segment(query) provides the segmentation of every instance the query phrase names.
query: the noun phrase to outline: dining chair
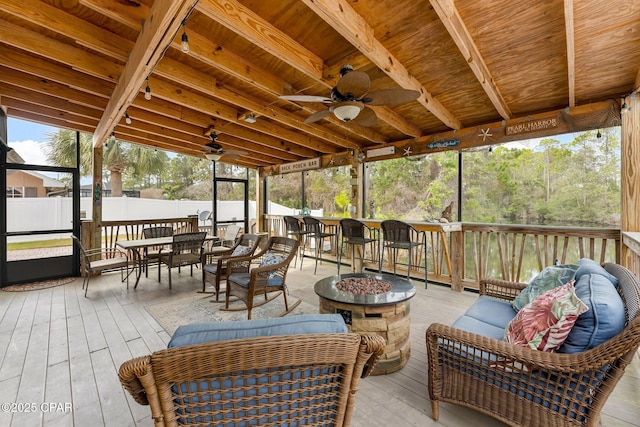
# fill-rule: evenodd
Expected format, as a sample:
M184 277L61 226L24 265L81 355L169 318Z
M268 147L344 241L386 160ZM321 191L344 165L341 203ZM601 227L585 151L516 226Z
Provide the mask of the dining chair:
M219 295L227 290L220 291L220 283L223 278L226 280L226 271L227 261L235 257L250 256L254 254L264 236L255 234L244 234L239 237L234 246L223 251L204 251L202 257L202 268L203 278L202 276L203 285L201 293L207 293L206 288L207 284L213 285L215 290L215 302L220 302Z
M220 309L226 311L235 311L248 310L248 319L251 319L251 313L252 309L273 300L282 294L284 299L285 311L279 314L279 318L289 313L300 304L301 299L290 305L287 299L287 290L286 279L288 268L297 251L299 243L296 239L286 237L274 236L269 238L265 247L258 253L252 256L238 257L227 259L227 289L225 297L225 308ZM229 307L230 296L235 296L244 303L243 307ZM264 295L265 300L255 304L254 298ZM278 293L268 298L268 293Z
M371 256L370 261L375 261L378 254L379 242L379 234L378 230L368 226L362 222L355 219L348 218L344 218L340 220L341 236L340 247L338 253L338 276L340 273L341 262L344 245L350 245L352 253L351 257L354 264L356 257L356 247L361 250L360 265L360 272L362 272L364 267L364 263L366 259L366 250L368 245L369 247Z
M192 232L190 233L174 234L172 241L171 248L167 251L161 248L159 255L160 263L167 265L169 272L169 290L172 286L171 271L173 267L178 267L179 271L181 267L189 265L191 270L191 277L193 274L193 265L199 264L202 259L203 247L207 232ZM158 271L158 282L161 278L161 269L159 266Z
M126 252L118 248L109 249L107 248L100 248L85 250L79 238L72 234L72 239L80 251L81 259L81 266L84 271L83 283L82 287L85 291L84 296L87 297L88 286L91 276L95 274L110 270L120 270L122 281L127 280L127 289L129 285L129 259ZM125 275L123 275L123 269L127 270Z
M142 234L144 239L157 238L164 237L168 237L173 235L173 226L155 226L143 229ZM160 268L159 254L162 246L158 246L154 247L144 247L144 255L142 259L144 270L145 268L145 277L148 277L148 271L149 261L154 260L158 263L158 268Z
M394 275L396 274L398 264L407 267L407 280L409 280L412 267L415 268L423 268L424 274L425 288L427 285L427 256L426 233L418 230L410 224L397 220L384 220L381 224L382 235L381 252L379 262L379 271L381 273L385 252L390 252ZM406 262L398 261L398 250L407 250L407 256Z
M324 241L326 238L333 239L337 236L337 232L326 232L329 227L316 218L304 215L303 220L307 238L314 240L315 256L315 262L314 275L317 271L318 259L322 260L322 253L324 250ZM304 258L304 247L303 245L300 270L302 266Z
M301 223L299 219L293 216L284 216L286 232L287 237L295 238L299 243L303 251L304 246L306 243L305 236L309 233L302 228ZM297 261L298 254L299 250L295 253L296 261L294 261L294 268L295 268Z

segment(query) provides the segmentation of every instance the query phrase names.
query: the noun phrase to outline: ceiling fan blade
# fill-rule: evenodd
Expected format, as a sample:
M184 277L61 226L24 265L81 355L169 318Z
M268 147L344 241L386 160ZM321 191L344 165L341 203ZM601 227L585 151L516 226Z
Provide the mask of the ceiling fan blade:
M367 95L362 101L368 105L378 106L383 105L397 105L412 101L418 98L420 95L419 91L403 89L381 89L379 90L375 90L367 94Z
M331 110L327 109L325 110L321 110L313 114L307 118L307 119L303 122L307 124L315 122L320 120L330 115L331 114Z
M229 150L225 150L223 154L224 157L237 157L246 156L248 153L246 151L240 150L235 150L231 149Z
M367 127L375 125L377 122L377 116L373 110L366 106L360 112L357 117L352 120L352 122L361 126Z
M370 87L370 78L366 73L358 71L351 71L340 78L336 86L339 93L348 98L352 96L355 100L366 94Z
M297 102L309 102L330 103L334 101L329 98L321 96L303 95L284 95L279 97L279 99Z

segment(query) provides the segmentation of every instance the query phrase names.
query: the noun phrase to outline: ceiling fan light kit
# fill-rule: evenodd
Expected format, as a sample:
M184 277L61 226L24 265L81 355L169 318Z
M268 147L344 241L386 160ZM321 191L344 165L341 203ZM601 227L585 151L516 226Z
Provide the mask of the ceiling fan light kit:
M328 109L317 111L306 119L304 123L313 123L334 114L340 120L347 123L351 121L362 126L372 126L376 124L377 118L376 114L368 105L378 106L387 105L397 105L415 100L419 97L420 93L414 90L400 89L385 89L370 91L370 78L366 73L359 71L354 71L350 65L344 65L339 72L341 76L335 87L331 89L329 98L321 96L303 95L283 95L278 98L295 102L312 102L333 104Z
M219 161L222 156L221 154L215 153L207 153L205 155L208 160L215 161Z
M348 122L356 118L360 112L364 107L362 103L354 101L344 102L337 106L331 109L334 115L339 119L344 122Z

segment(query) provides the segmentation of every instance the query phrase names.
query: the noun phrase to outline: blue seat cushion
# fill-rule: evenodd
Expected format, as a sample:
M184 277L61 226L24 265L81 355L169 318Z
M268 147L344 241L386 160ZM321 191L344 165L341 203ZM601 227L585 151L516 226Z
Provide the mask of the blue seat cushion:
M229 276L228 280L236 284L248 289L251 276L251 273L234 273ZM267 282L267 286L282 286L282 277L275 275L271 275Z
M218 274L217 273L217 263L213 264L206 264L203 268L203 270L214 275Z
M561 353L578 353L592 348L606 341L621 332L625 326L625 310L623 302L614 284L601 274L582 274L575 284L575 290L577 297L586 304L589 310L579 316L563 345L557 350Z
M333 333L347 333L348 331L341 314L303 314L285 317L223 322L197 323L180 326L173 335L168 345L169 348L203 343L263 336L287 335L292 334Z
M481 295L475 303L466 311L465 315L482 321L491 325L495 326L504 330L510 321L516 316L517 312L509 301L502 300L484 295Z
M458 329L477 334L499 340L503 340L505 331L505 327L498 327L490 324L478 319L469 316L463 315L456 320L451 326Z

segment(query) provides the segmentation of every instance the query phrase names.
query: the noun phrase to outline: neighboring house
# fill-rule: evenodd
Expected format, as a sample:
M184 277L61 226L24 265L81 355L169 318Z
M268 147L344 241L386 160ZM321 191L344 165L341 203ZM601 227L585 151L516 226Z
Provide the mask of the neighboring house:
M85 184L80 186L80 197L92 197L92 184ZM110 183L104 181L102 188L102 197L111 197L111 192ZM123 197L135 197L140 198L140 191L136 190L122 190ZM69 196L71 196L71 191L69 191Z
M67 185L58 180L34 171L17 170L15 171L8 171L7 176L7 198L42 197L49 197L58 195L65 196Z

